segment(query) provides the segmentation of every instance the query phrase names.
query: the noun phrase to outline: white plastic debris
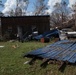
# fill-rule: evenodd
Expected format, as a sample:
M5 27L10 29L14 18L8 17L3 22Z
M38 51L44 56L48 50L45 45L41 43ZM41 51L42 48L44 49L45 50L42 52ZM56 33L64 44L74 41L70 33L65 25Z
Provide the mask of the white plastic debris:
M27 61L25 62L23 63L26 64L27 64L31 61Z
M0 46L0 48L3 48L5 46Z

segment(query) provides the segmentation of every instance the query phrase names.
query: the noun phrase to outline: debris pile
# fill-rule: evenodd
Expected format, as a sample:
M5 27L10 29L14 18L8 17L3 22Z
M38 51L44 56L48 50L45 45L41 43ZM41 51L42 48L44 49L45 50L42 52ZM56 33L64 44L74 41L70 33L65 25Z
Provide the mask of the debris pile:
M43 64L42 62L41 67L45 66L45 64L53 63L57 63L61 64L60 68L59 69L61 69L61 67L62 67L67 64L75 64L76 62L76 41L70 40L61 40L63 41L59 41L50 45L46 46L46 47L35 50L32 51L25 54L24 57L32 58L33 59L29 62L30 64L34 62L35 60L39 59L43 60L42 59L46 61L43 61Z

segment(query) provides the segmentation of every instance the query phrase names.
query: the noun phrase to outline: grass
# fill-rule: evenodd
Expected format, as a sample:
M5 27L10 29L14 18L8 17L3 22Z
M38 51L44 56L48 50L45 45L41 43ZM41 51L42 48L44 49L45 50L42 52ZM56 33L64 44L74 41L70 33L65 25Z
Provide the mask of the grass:
M44 47L45 46L51 43L44 43L36 42L32 41L34 42L27 42L23 43L17 42L0 42L0 45L4 45L5 47L4 48L0 48L0 75L76 75L76 66L70 66L68 65L65 69L63 73L59 71L58 72L58 67L60 66L51 64L49 65L45 68L41 68L40 65L40 64L43 62L39 60L38 59L34 65L25 64L23 63L27 61L31 59L26 58L23 58L23 55L28 52L32 50L33 50ZM17 48L13 48L12 46L17 44L20 46Z

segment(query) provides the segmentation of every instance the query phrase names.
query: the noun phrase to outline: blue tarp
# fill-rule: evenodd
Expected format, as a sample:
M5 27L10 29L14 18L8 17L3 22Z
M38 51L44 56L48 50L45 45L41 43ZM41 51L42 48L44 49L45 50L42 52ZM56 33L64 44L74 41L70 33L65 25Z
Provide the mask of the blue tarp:
M58 37L59 35L59 31L56 29L55 29L48 31L43 33L43 34L33 37L33 39L40 40L42 38L51 38L53 35L53 37L56 36Z
M63 41L59 41L55 43L49 45L43 48L42 48L35 50L34 50L30 52L26 53L24 57L33 57L44 58L42 59L46 58L50 60L52 59L53 60L54 59L62 61L67 61L71 63L75 63L76 61L76 42L75 41L65 40L61 40Z

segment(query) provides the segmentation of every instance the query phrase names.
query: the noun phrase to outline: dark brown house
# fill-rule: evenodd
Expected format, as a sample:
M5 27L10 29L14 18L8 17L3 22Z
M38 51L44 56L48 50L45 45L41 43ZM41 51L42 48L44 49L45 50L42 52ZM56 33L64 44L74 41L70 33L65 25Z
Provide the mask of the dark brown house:
M39 34L43 33L47 31L49 31L50 27L50 19L49 21L50 17L48 16L20 16L18 17L1 17L1 34L3 37L6 33L13 34L19 34L21 36L25 34L25 33L29 33L30 34L34 31L36 31L34 30L38 31Z

